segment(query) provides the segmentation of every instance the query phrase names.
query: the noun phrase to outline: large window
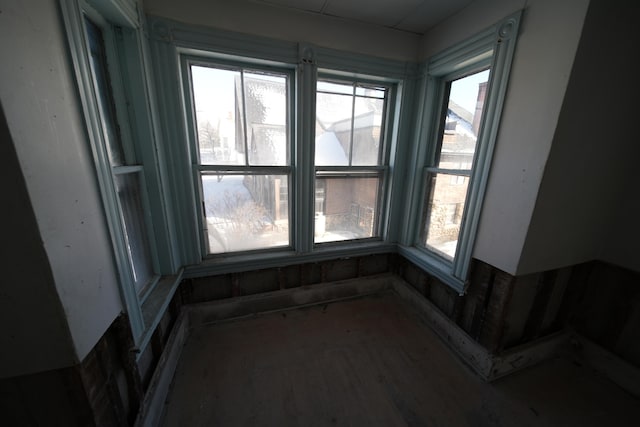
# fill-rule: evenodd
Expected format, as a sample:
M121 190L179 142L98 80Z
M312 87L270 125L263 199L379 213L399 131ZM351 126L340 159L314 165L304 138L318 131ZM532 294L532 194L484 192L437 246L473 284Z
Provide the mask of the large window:
M123 135L128 125L127 119L122 114L119 121L113 91L113 84L107 64L107 50L103 32L110 29L108 25L96 12L89 12L92 16L85 15L84 19L86 28L90 55L90 63L94 81L94 87L98 102L99 120L101 124L103 149L108 153L108 163L112 174L117 197L117 212L135 289L140 296L144 297L158 278L156 260L153 255L155 249L151 244L152 229L147 215L148 207L144 182L143 166L136 158L135 148Z
M401 252L459 291L463 291L467 277L498 129L519 22L519 14L515 14L481 33L432 57L427 64L421 113L421 123L416 145L411 152L414 157L413 190L408 214L407 240L419 249L401 248Z
M158 151L150 101L150 85L144 40L139 13L132 3L115 4L115 0L89 3L81 0L59 0L66 29L85 125L112 245L115 265L118 273L122 296L136 345L143 347L149 340L155 324L159 321L158 312L162 307L150 295L168 292L169 287L175 288L178 284L169 277L177 270L170 243L164 194L160 185Z
M188 60L187 67L191 84L191 115L195 138L195 166L202 205L202 228L207 252L213 254L291 246L289 192L291 177L291 126L290 111L291 75L286 71L261 67L246 67L239 65L224 65Z
M314 243L331 242L380 237L381 196L384 188L384 175L386 171L385 128L388 100L390 88L370 83L343 81L322 78L317 81L315 135L315 196Z
M454 79L443 78L444 94L445 94L440 116L437 148L433 166L427 167L427 182L421 243L430 250L449 261L454 261L464 215L464 211L477 143L489 74L489 70L482 70Z

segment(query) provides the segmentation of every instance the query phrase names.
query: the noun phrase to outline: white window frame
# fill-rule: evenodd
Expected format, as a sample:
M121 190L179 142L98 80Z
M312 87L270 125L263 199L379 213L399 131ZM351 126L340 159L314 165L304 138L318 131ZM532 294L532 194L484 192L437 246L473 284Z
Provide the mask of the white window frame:
M509 73L516 42L521 12L517 12L475 36L452 47L430 58L425 68L425 75L422 82L423 97L418 116L421 120L412 153L414 161L409 179L412 184L409 200L403 239L404 245L400 246L399 252L461 293L466 289L470 265L493 153L499 127L501 113L507 86ZM428 174L436 169L437 151L441 130L440 123L447 82L486 68L491 69L480 127L456 252L452 262L425 247L423 241L425 199L429 195Z

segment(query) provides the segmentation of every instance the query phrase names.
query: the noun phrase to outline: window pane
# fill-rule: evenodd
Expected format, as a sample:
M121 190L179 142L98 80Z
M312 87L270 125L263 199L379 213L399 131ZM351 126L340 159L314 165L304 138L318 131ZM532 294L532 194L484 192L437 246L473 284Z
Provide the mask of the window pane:
M251 175L247 174L227 175L202 174L202 183L207 234L210 253L220 253L276 247L289 246L288 193L288 179L286 175Z
M451 85L442 139L442 145L439 162L439 168L458 169L471 169L475 151L480 122L484 105L489 74L489 69L454 81Z
M357 86L356 89L356 95L361 96L380 98L384 98L386 93L386 91L382 88L371 87L363 86Z
M356 91L360 96L353 96L353 85L343 85L319 81L316 99L316 121L315 166L372 166L380 164L381 142L381 132L385 102L386 90L373 87L356 87ZM342 93L326 93L321 90L329 90Z
M193 91L198 143L200 155L200 164L245 165L245 139L244 118L242 98L241 75L240 71L234 71L193 65L192 69Z
M455 255L469 180L467 176L444 174L436 174L430 176L430 193L427 199L426 214L426 225L424 243L427 248L434 250L445 258L452 260Z
M270 165L279 166L288 164L287 145L287 79L283 76L248 73L244 73L244 85L249 155L249 165Z
M352 95L354 90L352 84L345 84L335 83L324 81L317 81L317 92L328 92Z
M379 164L380 153L381 149L381 132L384 108L384 99L379 99L356 97L355 104L355 113L353 129L353 144L352 165L370 166Z
M85 19L90 49L91 63L96 79L98 100L102 111L102 117L109 160L112 166L119 166L125 164L125 156L118 126L116 120L116 112L112 94L111 85L107 66L106 55L103 37L101 29L86 17Z
M136 289L139 294L154 276L148 231L144 216L144 211L141 196L140 181L138 171L133 173L119 174L115 175L115 182L120 205L122 210L123 224L128 253L133 269L134 280Z
M332 94L318 93L316 99L316 131L315 154L315 166L344 166L349 165L349 156L351 141L351 133L353 106L353 96Z
M377 177L365 178L342 177L336 178L316 178L315 213L315 243L348 240L353 239L374 237L378 235L377 227L378 215L378 196L381 179Z

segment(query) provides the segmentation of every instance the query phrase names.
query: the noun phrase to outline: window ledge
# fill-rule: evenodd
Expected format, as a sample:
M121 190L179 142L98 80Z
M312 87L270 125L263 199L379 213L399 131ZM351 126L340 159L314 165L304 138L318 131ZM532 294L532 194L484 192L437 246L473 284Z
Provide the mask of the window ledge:
M150 294L145 300L141 307L145 328L142 334L137 348L141 351L137 354L140 356L150 340L152 335L165 313L167 308L173 297L178 286L183 278L183 268L177 274L168 276L162 276Z
M452 288L461 295L465 293L465 282L454 276L451 271L452 269L450 265L438 259L415 247L411 247L399 245L397 247L397 252L419 267L431 274L444 283Z

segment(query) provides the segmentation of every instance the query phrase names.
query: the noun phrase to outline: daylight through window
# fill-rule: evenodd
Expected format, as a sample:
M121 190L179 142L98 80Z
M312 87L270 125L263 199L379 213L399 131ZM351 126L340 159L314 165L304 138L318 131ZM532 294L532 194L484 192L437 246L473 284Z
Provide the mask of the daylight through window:
M290 75L276 71L214 66L209 64L191 64L193 120L197 133L198 170L203 208L203 226L210 254L290 246L289 203L290 161L290 126L289 109Z

